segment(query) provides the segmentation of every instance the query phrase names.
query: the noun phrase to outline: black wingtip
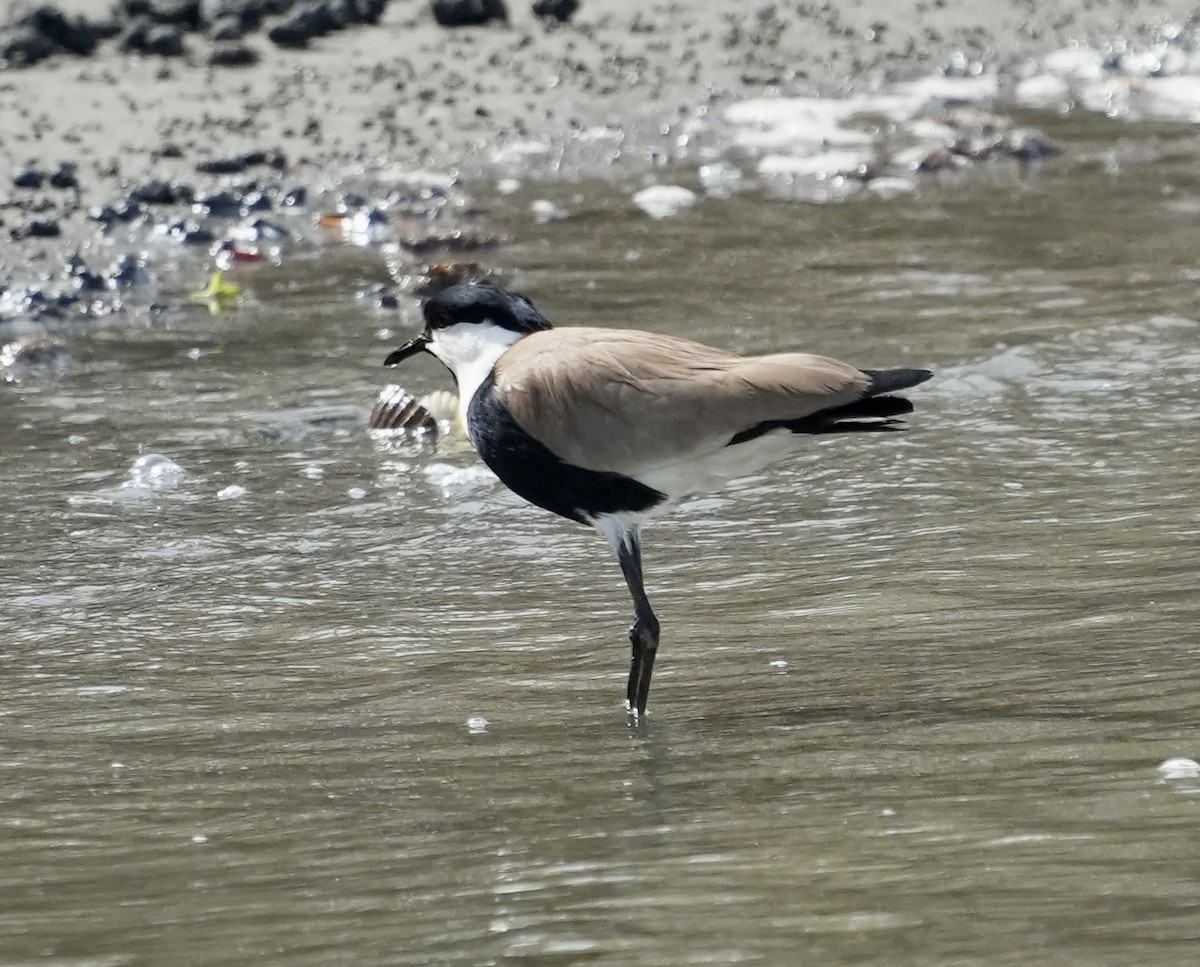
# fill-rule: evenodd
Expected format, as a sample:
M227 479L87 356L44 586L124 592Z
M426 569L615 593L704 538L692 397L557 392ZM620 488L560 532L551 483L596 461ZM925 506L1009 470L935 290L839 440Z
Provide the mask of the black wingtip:
M865 369L861 371L871 380L866 393L873 396L892 392L912 387L925 382L933 377L933 372L925 369L897 368L883 370Z

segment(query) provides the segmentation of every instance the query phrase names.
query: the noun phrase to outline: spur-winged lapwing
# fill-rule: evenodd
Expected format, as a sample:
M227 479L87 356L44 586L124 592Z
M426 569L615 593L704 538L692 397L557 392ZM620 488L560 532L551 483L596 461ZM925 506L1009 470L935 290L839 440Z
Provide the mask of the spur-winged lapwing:
M596 527L613 547L633 599L632 660L627 689L628 709L643 717L661 630L643 587L640 531L644 522L687 497L752 473L800 448L806 435L893 429L912 404L890 393L923 383L932 373L921 369L861 369L821 356L793 353L746 357L679 338L639 331L599 328L554 328L527 298L487 285L455 285L435 295L424 305L425 331L386 357L390 367L422 351L433 354L454 374L459 390L459 416L481 458L511 490L532 503L567 518Z

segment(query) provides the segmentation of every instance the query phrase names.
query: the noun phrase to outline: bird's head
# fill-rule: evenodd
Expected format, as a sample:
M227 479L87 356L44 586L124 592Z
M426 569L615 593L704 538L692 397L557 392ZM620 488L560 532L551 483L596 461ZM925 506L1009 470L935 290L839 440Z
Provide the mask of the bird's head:
M464 370L486 364L487 370L509 346L530 333L551 328L551 324L526 297L487 285L455 285L442 290L426 302L423 309L426 326L422 333L388 355L383 365L394 366L420 352L427 352L437 357L458 379Z

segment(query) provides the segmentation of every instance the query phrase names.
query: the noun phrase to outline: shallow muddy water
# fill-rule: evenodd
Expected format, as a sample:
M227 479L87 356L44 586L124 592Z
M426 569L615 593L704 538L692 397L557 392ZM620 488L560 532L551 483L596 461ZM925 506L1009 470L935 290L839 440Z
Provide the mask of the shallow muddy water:
M553 320L647 327L751 351L794 346L872 365L932 365L909 434L822 440L795 460L686 507L647 533L647 582L665 629L647 728L630 729L622 708L630 604L617 567L595 534L521 505L481 469L465 445L381 449L362 429L376 389L394 378L416 392L448 385L431 359L390 374L377 365L417 320L387 320L353 301L354 287L387 276L375 257L350 251L247 274L242 308L153 326L110 326L75 346L85 365L0 392L4 516L0 669L0 964L912 964L1190 964L1200 941L1200 780L1163 781L1160 762L1198 754L1200 351L1197 142L1181 129L1132 129L1116 143L1102 122L1062 122L1068 157L1032 175L1010 168L907 198L817 208L750 195L705 202L679 218L653 223L630 208L627 186L567 185L525 190L497 203L492 219L517 240L496 255ZM574 217L535 227L527 205L545 196ZM153 452L184 468L141 466Z

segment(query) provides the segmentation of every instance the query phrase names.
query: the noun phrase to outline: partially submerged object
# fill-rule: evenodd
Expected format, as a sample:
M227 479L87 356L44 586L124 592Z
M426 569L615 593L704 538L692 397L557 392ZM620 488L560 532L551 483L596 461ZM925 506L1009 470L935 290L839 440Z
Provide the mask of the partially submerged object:
M380 392L368 422L368 430L401 434L415 438L432 440L456 430L457 399L454 393L447 391L436 391L418 399L398 385L384 386Z

